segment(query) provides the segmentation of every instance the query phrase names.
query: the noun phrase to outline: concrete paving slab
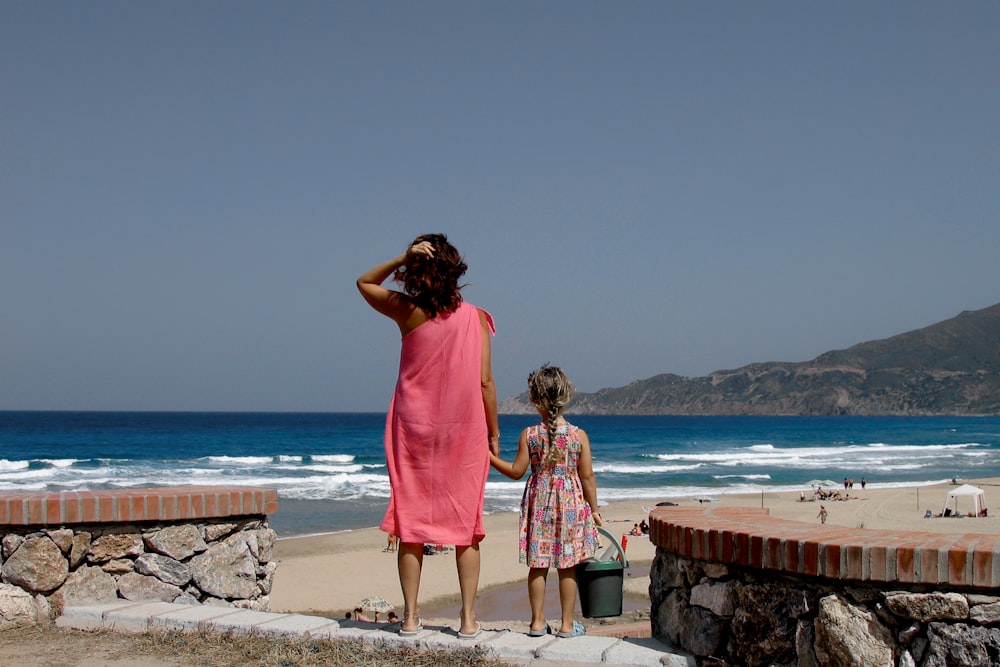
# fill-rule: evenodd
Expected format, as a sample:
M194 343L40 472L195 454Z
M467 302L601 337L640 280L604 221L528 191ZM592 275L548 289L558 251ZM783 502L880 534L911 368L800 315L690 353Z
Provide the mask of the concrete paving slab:
M585 635L571 638L559 638L555 641L541 648L538 653L538 657L549 660L600 663L604 652L621 640L614 638Z
M122 600L118 602L68 607L64 608L63 612L55 621L56 627L84 630L96 630L104 628L104 615L110 611L127 607L134 606L135 602Z
M204 624L212 624L216 620L236 613L241 610L229 607L197 605L197 606L175 604L173 609L152 619L152 626L178 630L196 630Z
M204 627L220 631L259 632L327 638L332 640L358 638L368 642L384 644L405 644L421 649L444 649L478 645L505 661L530 667L592 667L599 664L635 665L666 665L670 667L695 667L695 662L690 656L673 652L666 644L650 638L623 638L594 635L572 638L558 638L554 635L528 637L526 633L507 630L484 630L476 640L458 639L456 630L446 624L427 626L415 636L401 637L398 633L398 625L342 623L326 617L297 614L280 614L216 606L145 602L118 601L113 603L67 607L56 621L58 627L81 629L103 628L124 631L144 630L151 628L194 630Z
M620 641L602 654L602 663L616 665L627 665L637 667L661 667L664 652L630 643L624 640Z
M104 627L110 630L128 632L145 632L151 628L151 619L157 615L171 611L174 606L170 603L157 601L155 602L144 602L108 611L104 616Z
M213 620L211 624L222 631L243 632L255 632L260 631L259 626L275 620L283 615L275 613L240 609L234 613Z
M696 662L693 656L680 651L676 651L666 644L654 638L629 638L621 640L620 644L614 646L605 653L604 662L608 664L635 665L663 665L669 667L696 667ZM648 662L653 656L657 662ZM636 663L631 661L635 655Z
M507 661L529 661L535 659L540 648L554 641L554 636L550 635L546 637L528 637L525 633L517 632L498 633L486 646L494 652L499 659Z
M281 614L275 619L256 626L262 632L273 632L279 634L312 636L312 632L332 625L335 629L339 628L339 623L329 618L299 614Z

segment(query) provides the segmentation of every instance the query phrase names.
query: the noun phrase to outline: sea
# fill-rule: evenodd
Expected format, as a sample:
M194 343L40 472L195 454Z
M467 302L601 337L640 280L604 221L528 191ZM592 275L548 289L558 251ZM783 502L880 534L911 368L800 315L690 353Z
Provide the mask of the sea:
M382 449L385 413L82 412L0 411L0 492L48 492L193 485L233 485L274 488L279 496L278 512L268 519L280 537L313 535L378 526L391 493ZM1000 476L1000 417L595 416L569 414L567 419L585 429L590 437L600 502L637 501L650 505L674 499L701 499L707 503L721 495L806 490L817 484L842 487L845 478L864 479L870 488L913 486ZM524 485L491 471L486 486L486 513L512 512L518 509ZM538 421L526 415L500 416L502 457L513 459L520 430Z

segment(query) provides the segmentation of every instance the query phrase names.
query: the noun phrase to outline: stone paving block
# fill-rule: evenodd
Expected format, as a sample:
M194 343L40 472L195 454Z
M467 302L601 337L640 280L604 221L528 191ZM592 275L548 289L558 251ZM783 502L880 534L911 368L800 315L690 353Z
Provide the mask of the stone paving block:
M331 626L339 629L339 623L329 618L299 614L279 614L277 619L257 625L257 629L263 632L292 635L307 635L312 636L312 632Z
M559 638L550 644L541 647L536 656L548 660L570 661L599 663L605 651L620 641L616 638L589 636L584 636L569 638Z
M245 632L251 632L260 631L259 626L278 619L283 615L277 613L238 609L234 613L212 620L212 625L222 631Z
M104 624L105 628L116 631L135 632L145 632L151 628L151 618L170 611L175 607L170 603L157 601L136 604L107 611L104 615Z
M336 629L326 627L317 629L314 631L310 632L310 636L317 639L344 640L361 638L371 634L376 631L364 628L347 626L342 626Z
M428 626L416 636L401 637L395 627L373 624L369 627L342 625L332 619L310 615L269 613L225 607L148 602L120 602L66 608L56 622L59 627L82 629L144 630L155 627L183 630L194 630L204 626L219 631L255 632L288 634L335 640L358 638L374 644L405 644L421 649L455 648L479 645L503 661L533 667L587 667L603 663L625 665L667 665L671 667L693 667L694 663L687 657L672 653L662 642L647 638L622 639L590 635L562 640L553 635L535 638L520 632L486 630L475 640L459 639L455 630L445 625Z
M104 614L112 610L133 606L135 602L123 600L119 602L103 604L66 607L60 616L56 618L55 623L57 627L84 630L95 630L104 628Z
M621 640L603 653L602 660L604 664L652 667L659 667L664 664L665 648L661 643L659 649L643 644L653 640ZM695 662L693 658L688 659L686 656L676 655L679 661L667 663L678 667L685 666L695 667Z
M202 624L213 624L215 620L236 613L241 610L229 607L202 605L185 605L175 604L170 611L160 614L152 620L152 626L180 630L197 630Z
M530 661L536 658L539 649L555 641L554 634L542 637L530 637L521 632L502 632L497 634L486 645L499 659L507 661Z

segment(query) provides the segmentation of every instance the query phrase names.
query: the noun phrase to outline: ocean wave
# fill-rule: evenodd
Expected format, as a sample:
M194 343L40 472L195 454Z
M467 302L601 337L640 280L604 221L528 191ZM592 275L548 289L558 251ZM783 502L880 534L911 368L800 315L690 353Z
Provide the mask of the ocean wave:
M11 461L7 459L0 459L0 472L25 469L29 467L30 462L21 460Z
M351 463L356 459L356 455L346 454L335 454L333 455L310 455L309 459L314 462L335 463Z
M218 463L237 465L265 465L273 462L276 457L268 456L212 456L202 457L202 460L206 460Z
M665 465L641 465L622 463L599 463L595 462L592 467L595 473L645 474L658 474L675 472L692 471L701 468L703 464Z
M40 459L39 461L57 468L67 468L72 466L79 462L79 459L69 458L64 459Z

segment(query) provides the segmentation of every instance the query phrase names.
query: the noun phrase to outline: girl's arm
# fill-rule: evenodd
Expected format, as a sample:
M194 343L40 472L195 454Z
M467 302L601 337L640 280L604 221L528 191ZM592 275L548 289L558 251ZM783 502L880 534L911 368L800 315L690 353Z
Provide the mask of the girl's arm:
M578 473L580 478L585 501L590 505L595 524L599 526L603 524L598 508L596 479L592 468L592 456L589 438L583 429L578 430L581 448L578 464Z
M508 463L495 454L491 450L490 457L491 465L500 473L512 479L518 480L522 478L530 462L530 457L528 452L527 437L527 430L521 432L519 441L518 450L513 462Z
M404 294L383 287L382 283L407 262L408 258L413 254L425 254L433 257L433 249L430 243L425 241L410 247L407 252L395 258L382 263L362 274L356 281L357 287L366 301L373 309L395 321L404 335L426 321L426 317Z

